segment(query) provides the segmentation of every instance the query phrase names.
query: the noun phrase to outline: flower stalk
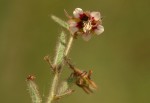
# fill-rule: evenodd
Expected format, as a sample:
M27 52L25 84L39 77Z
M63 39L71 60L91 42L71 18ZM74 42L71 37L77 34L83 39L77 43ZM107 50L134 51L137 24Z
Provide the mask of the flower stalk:
M65 51L64 56L66 57L69 52L74 39L74 36L71 35L69 40L68 43L68 44Z
M47 103L52 103L52 102L54 99L55 95L58 82L59 78L59 76L58 72L55 72L52 84L48 98Z
M72 36L70 36L70 38L67 44L66 49L63 43L65 43L65 40L63 39L65 39L63 35L65 34L63 32L60 37L59 44L57 48L57 52L55 58L53 66L54 65L55 66L54 70L55 68L54 76L52 84L48 98L47 103L52 103L53 100L55 100L56 90L57 92L58 83L61 72L60 72L62 67L62 63L65 56L66 57L68 54L70 49L73 42L74 37Z

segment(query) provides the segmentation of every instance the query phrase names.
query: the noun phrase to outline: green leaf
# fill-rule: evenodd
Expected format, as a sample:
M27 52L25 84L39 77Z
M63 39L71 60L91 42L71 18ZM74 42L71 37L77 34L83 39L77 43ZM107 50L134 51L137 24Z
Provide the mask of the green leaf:
M73 93L74 91L74 90L70 88L67 81L63 81L59 87L57 93L55 97L55 99L59 99L67 95L69 95Z
M31 96L32 102L33 103L42 103L42 100L39 93L38 88L34 81L32 80L28 80L27 83L28 88L30 96Z
M72 76L69 77L69 78L62 82L58 90L57 95L57 96L61 96L62 94L62 96L64 95L71 94L69 93L73 90L71 89L76 80L76 77Z
M56 54L54 60L54 65L59 66L62 62L64 57L64 53L66 46L66 34L62 31L60 35L59 39L56 50Z
M63 27L67 29L69 29L69 27L68 23L53 15L50 17L57 23Z
M58 95L64 94L69 88L68 83L65 81L64 80L61 84L57 94Z

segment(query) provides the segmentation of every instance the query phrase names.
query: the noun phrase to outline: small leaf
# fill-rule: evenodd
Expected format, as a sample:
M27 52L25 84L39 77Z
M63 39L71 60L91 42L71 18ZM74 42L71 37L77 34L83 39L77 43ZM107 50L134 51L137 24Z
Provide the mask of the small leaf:
M69 29L69 27L67 23L67 22L64 21L57 17L53 15L50 17L56 22L63 27L67 29Z
M67 82L65 81L64 80L61 84L57 94L58 95L64 94L68 89L69 87Z
M60 86L56 95L55 94L55 98L56 100L61 98L67 95L69 95L73 93L74 91L74 90L70 88L70 86L67 81L63 81Z
M59 96L63 95L61 96L69 94L71 94L69 93L74 90L71 89L76 80L77 79L73 76L70 76L69 78L62 82L57 93L57 96Z
M57 66L59 66L62 62L64 57L64 53L66 46L66 34L62 31L60 36L59 39L58 44L56 49L56 53L54 61L54 65Z
M27 79L27 82L28 90L32 100L32 103L42 103L42 100L39 93L38 88L34 81L35 77L34 79L34 76L29 75Z

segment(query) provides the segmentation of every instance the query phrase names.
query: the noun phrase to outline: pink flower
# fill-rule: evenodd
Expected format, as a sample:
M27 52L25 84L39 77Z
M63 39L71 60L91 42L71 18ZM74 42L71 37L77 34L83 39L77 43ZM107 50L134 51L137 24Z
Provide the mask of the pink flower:
M84 40L88 41L90 39L92 34L100 35L103 31L104 33L104 27L102 26L102 22L100 12L93 12L95 11L91 12L87 11L85 12L80 8L76 8L73 12L73 18L72 16L68 22L70 31L72 32L72 34L76 35L78 34L82 36Z

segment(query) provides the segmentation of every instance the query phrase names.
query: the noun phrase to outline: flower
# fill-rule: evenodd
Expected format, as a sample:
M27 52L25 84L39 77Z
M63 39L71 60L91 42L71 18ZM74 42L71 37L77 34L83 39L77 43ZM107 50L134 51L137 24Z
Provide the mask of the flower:
M95 82L91 79L92 71L93 70L89 70L89 72L83 71L75 67L71 64L67 58L65 58L65 60L70 69L73 70L73 74L72 72L70 76L68 79L68 83L70 84L71 82L75 82L77 86L78 86L84 90L85 92L89 94L89 93L93 93L94 92L92 91L97 89L97 86Z
M83 89L87 94L88 92L88 94L93 92L93 90L97 89L97 86L93 80L91 80L91 76L92 72L91 69L88 74L86 71L82 71L78 69L79 70L75 69L78 70L74 73L76 77L76 85L77 85Z
M93 91L97 89L97 87L96 83L92 80L91 79L92 71L90 70L89 72L83 71L79 69L73 67L73 68L70 69L73 69L74 68L74 72L72 73L71 74L67 81L68 81L69 84L74 83L79 87L83 89L87 94L93 93Z
M102 26L102 22L100 12L94 12L96 11L91 12L87 11L85 12L80 8L76 8L73 12L73 18L72 16L68 22L69 26L69 29L73 35L78 35L78 34L82 36L84 40L88 41L91 37L92 34L95 34L100 35L103 31L104 33L104 27Z

